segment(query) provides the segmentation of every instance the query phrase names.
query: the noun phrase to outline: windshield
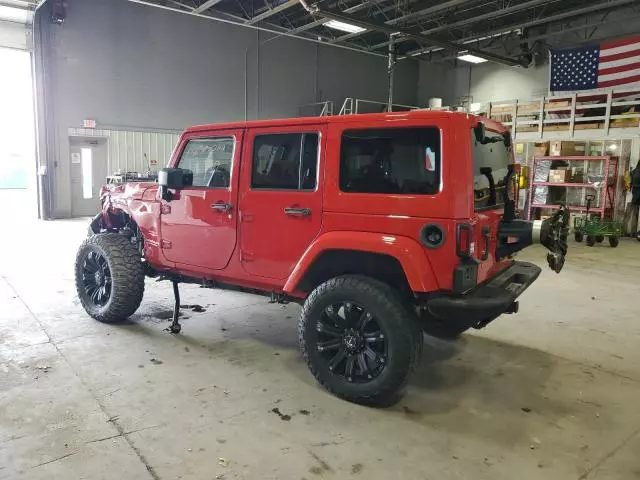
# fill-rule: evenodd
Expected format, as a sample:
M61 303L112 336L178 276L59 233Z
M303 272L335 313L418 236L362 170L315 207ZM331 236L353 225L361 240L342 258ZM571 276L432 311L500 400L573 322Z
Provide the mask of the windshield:
M505 145L504 137L496 132L486 131L486 140L482 143L477 140L475 133L471 129L471 136L474 176L474 205L476 210L496 207L504 205L505 184L508 180L509 168L511 162L511 148Z

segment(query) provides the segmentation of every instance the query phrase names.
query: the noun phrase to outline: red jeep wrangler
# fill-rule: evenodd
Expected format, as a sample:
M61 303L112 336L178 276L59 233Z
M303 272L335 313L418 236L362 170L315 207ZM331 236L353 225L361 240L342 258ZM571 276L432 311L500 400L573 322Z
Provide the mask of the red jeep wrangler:
M514 194L517 190L510 135L500 123L461 113L415 111L411 112L273 120L190 127L184 132L167 169L160 170L157 183L130 183L102 188L102 210L92 221L90 234L78 251L75 269L78 295L89 316L104 322L118 322L134 313L142 301L145 276L159 276L173 282L176 299L171 333L179 333L179 282L191 282L214 288L232 288L270 295L273 302L295 301L303 305L298 326L300 347L313 375L330 392L353 402L372 405L392 403L420 361L424 331L434 336L455 337L470 327L481 328L504 313L516 313L518 296L538 277L541 269L532 264L514 261L512 254L533 243L543 243L550 251L547 257L550 267L559 273L566 255L568 212L563 207L550 220L531 222L516 219Z

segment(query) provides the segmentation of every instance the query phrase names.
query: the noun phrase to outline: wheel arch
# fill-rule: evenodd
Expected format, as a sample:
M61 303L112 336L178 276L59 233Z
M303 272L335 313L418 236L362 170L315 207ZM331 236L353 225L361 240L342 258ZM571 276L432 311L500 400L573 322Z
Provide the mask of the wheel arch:
M95 215L90 224L90 228L94 234L98 234L104 231L117 231L122 229L132 222L137 228L137 224L130 214L125 209L114 207L103 208L101 212Z
M348 274L360 274L379 280L406 292L427 292L437 290L438 286L430 263L420 244L411 238L364 232L330 232L319 237L307 250L299 261L285 285L284 291L288 293L300 292L309 293L317 286L330 278Z

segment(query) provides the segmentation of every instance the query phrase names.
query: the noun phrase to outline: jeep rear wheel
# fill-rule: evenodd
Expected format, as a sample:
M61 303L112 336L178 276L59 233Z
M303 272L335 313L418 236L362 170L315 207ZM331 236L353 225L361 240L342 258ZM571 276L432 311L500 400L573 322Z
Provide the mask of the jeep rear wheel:
M410 376L420 362L423 341L422 332L415 317L401 302L396 294L389 286L373 279L357 276L343 276L329 280L316 288L306 300L300 318L298 330L300 347L310 370L320 384L332 393L349 401L365 405L386 406L398 399Z
M88 237L81 245L76 256L75 271L75 280L78 296L86 312L93 318L102 322L110 323L126 319L136 311L140 304L144 293L144 271L140 255L127 236L116 234L99 234Z

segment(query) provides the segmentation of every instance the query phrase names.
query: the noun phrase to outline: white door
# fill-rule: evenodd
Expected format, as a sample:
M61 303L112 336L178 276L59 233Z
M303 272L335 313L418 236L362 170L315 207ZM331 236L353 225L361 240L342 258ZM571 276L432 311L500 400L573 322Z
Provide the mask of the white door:
M99 212L100 206L99 192L102 185L106 184L107 168L106 143L105 139L92 140L80 139L71 139L70 148L70 166L72 213L72 217L87 216L93 216Z

